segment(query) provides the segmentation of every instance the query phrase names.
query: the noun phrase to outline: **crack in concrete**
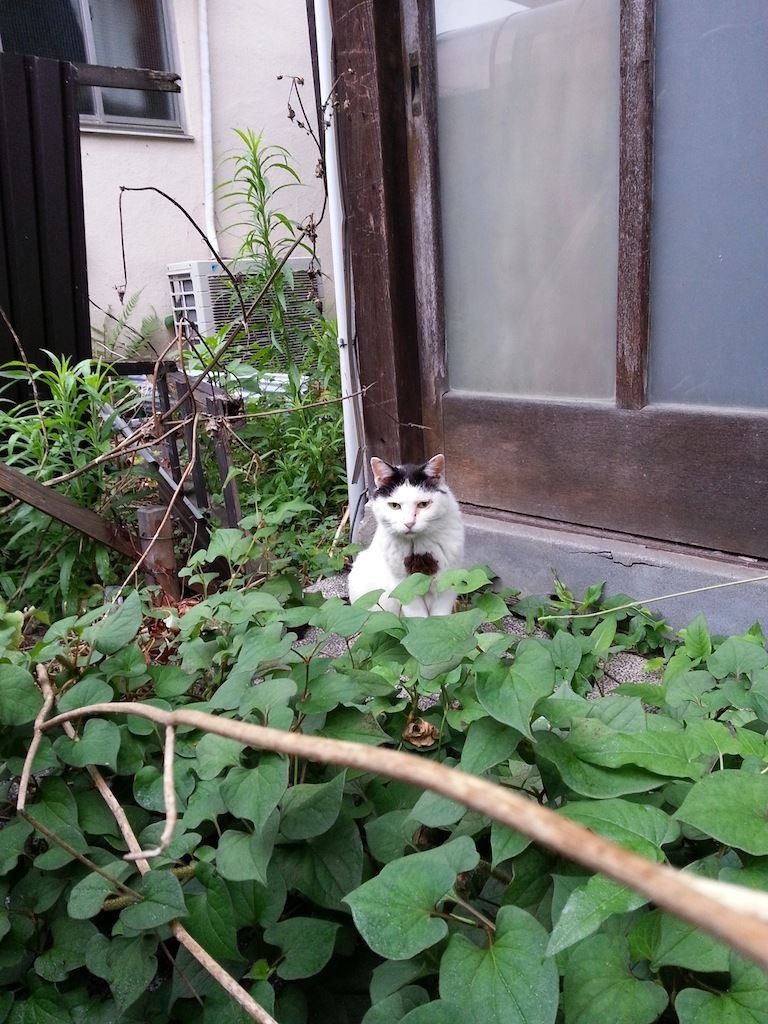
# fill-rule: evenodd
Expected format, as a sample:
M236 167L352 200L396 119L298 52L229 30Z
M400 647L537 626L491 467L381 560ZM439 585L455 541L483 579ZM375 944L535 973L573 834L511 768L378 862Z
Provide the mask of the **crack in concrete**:
M634 560L626 561L616 555L611 551L591 551L589 552L581 552L584 554L595 555L599 557L605 558L621 566L629 568L637 566L656 567L656 563L651 563L640 560Z

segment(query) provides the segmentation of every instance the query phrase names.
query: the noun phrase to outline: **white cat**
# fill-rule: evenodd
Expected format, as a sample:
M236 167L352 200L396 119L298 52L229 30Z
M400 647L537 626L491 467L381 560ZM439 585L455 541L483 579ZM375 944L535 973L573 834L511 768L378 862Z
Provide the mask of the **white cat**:
M371 545L357 555L349 577L349 593L351 602L373 590L385 590L377 604L383 609L410 617L421 617L452 614L456 595L452 589L437 594L434 584L428 593L405 606L388 594L410 574L418 571L430 575L461 566L464 544L464 530L458 503L444 480L445 458L439 453L423 465L393 466L377 458L370 459L375 486L371 506L378 524Z

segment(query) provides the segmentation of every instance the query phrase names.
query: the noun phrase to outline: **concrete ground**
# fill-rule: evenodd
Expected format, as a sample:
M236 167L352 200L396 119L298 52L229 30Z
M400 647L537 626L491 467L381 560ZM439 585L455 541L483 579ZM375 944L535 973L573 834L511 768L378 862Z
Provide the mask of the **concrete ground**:
M604 582L606 596L622 593L645 602L652 598L726 583L730 586L680 596L651 605L676 629L682 628L703 612L713 633L729 635L745 632L757 619L768 628L768 563L759 560L614 534L607 531L590 531L528 518L497 518L490 514L478 514L465 508L462 513L466 531L465 565L488 564L507 586L518 588L523 594L546 594L552 592L553 570L577 594L596 582ZM376 527L368 508L356 531L355 541L367 546ZM741 582L761 575L767 578L755 583Z
M602 687L602 693L609 693L622 683L631 682L661 683L661 674L657 672L648 672L645 668L645 659L639 655L622 652L611 657L604 666L605 675ZM321 592L325 598L339 597L348 598L347 573L340 573L319 581L306 589L310 592ZM488 628L522 637L527 636L526 624L520 617L509 615ZM327 657L338 657L346 653L347 648L344 639L331 634L320 653ZM321 635L322 631L312 626L303 637L299 648L316 644ZM535 629L534 635L546 636L541 630Z

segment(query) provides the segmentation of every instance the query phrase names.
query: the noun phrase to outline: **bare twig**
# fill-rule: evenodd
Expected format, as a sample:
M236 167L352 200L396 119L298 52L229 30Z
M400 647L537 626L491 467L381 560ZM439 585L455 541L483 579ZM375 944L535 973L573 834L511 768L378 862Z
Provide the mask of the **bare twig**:
M140 894L111 875L58 836L26 811L26 801L33 763L43 735L42 731L43 725L54 703L55 695L49 681L47 671L43 665L39 664L36 669L37 681L43 695L43 704L35 720L33 727L33 736L26 755L19 784L16 809L32 826L49 840L59 846L91 870L100 874L119 890L137 899L141 899ZM78 739L73 727L64 730L74 740Z
M50 830L41 822L26 810L17 809L19 815L25 819L34 829L42 834L49 842L59 847L90 870L100 875L117 889L123 891L128 902L126 905L143 900L141 894L129 887L77 850L69 843Z
M362 386L358 391L330 399L291 406L281 407L254 413L245 413L228 416L227 420L249 420L270 417L313 408L317 408L337 404L359 396L364 396L369 389L375 386L375 383Z
M119 324L122 328L131 332L141 341L149 340L151 346L151 340L147 339L137 330L131 325L123 321L108 310L105 309L89 297L89 303L107 317ZM112 354L118 355L116 352L112 351Z
M273 1017L251 997L247 991L198 944L178 920L169 923L174 936L248 1014L260 1024L277 1024ZM147 860L141 856L141 847L123 809L99 771L94 766L88 766L87 770L96 788L112 813L131 854L138 855L135 859L138 870L143 875L151 870ZM38 681L44 697L44 704L50 708L54 695L45 667L40 664L37 669ZM71 738L77 738L71 721L63 722L63 731ZM44 729L44 721L40 714L35 723L35 736ZM168 755L168 746L166 745L166 760Z
M161 435L156 436L151 433L151 424L147 423L141 426L132 434L121 441L108 451L70 472L41 482L43 486L51 487L67 482L107 461L132 455L139 454L150 445L157 445L174 433L182 429L192 418L188 417L175 423Z
M210 240L183 205L163 190L154 186L144 186L138 187L120 186L119 206L120 212L120 222L123 259L124 281L122 287L124 293L127 288L127 267L125 255L123 222L122 217L122 199L125 192L154 192L172 204L183 215L206 244L228 278L238 298L243 316L242 325L247 331L247 320L249 313L246 312L244 302L236 279L217 250L213 246Z
M647 599L629 602L625 604L588 613L541 616L538 621L572 620L589 619L612 614L619 611L640 608L646 605L672 599L729 587L768 581L768 574L759 576L709 585L684 591L654 597Z
M53 705L55 696L49 683L46 669L41 665L37 665L37 680L44 697L43 704L33 724L33 737L30 743L24 763L18 789L17 802L17 812L25 811L26 800L30 778L32 773L32 765L42 738L42 727Z
M345 526L349 520L350 510L349 505L347 505L343 515L335 532L329 551L329 555L333 553L334 549L340 538Z
M129 861L148 860L163 854L171 842L177 819L177 814L174 777L175 732L174 726L166 726L163 768L163 786L166 820L158 847L143 851L129 852L124 858Z
M653 862L610 841L536 803L488 781L416 755L249 724L190 710L165 711L142 703L120 704L100 704L71 710L46 721L42 727L45 731L90 714L132 714L167 726L190 726L255 747L309 760L346 766L404 781L428 789L517 830L551 850L640 893L649 900L725 942L763 967L768 969L768 894L713 882L704 890L690 874Z

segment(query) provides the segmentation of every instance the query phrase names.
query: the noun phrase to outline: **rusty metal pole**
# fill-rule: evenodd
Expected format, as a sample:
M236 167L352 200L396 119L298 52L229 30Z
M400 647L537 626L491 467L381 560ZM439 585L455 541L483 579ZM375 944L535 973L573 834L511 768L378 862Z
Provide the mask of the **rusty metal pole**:
M144 561L145 578L149 584L158 584L166 595L178 600L181 593L173 545L171 516L168 519ZM139 506L137 510L140 539L142 551L147 550L167 511L167 507L159 504L149 506Z

